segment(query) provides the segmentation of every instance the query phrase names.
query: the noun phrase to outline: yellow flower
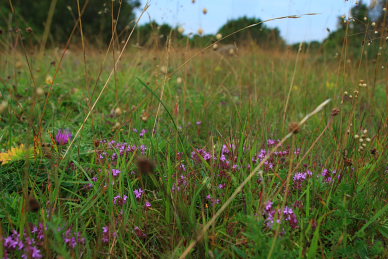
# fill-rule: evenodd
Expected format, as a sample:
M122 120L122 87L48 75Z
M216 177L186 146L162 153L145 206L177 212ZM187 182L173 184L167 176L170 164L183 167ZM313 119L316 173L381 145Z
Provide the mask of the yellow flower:
M222 68L220 66L216 66L214 70L216 71L214 72L218 72L222 71Z
M330 81L326 82L326 87L329 89L333 89L335 87L335 83L333 82L328 82Z
M30 156L32 150L25 147L24 144L22 144L18 147L16 147L12 148L6 152L4 152L0 153L0 161L2 165L9 163L9 162L19 160Z

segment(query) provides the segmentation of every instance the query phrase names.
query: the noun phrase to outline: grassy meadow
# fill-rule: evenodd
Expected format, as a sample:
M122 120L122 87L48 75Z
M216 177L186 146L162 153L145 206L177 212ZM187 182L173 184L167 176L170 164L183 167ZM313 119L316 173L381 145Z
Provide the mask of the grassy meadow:
M118 258L316 258L388 258L388 176L387 65L385 60L355 59L346 56L346 44L337 57L326 58L302 46L300 52L289 50L267 50L254 46L239 49L236 55L224 55L209 48L205 50L169 46L164 49L144 49L129 45L118 62L120 48L96 49L91 47L73 46L66 52L61 48L47 50L44 54L25 48L20 43L6 45L0 52L1 129L0 204L0 258ZM300 126L300 121L327 99L332 100Z

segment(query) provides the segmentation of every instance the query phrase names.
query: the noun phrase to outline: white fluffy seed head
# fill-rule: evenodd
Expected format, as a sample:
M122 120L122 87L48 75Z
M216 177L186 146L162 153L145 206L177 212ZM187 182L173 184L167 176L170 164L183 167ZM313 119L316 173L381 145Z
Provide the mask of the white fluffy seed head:
M120 107L117 107L115 110L115 114L117 115L121 115L122 113L122 111Z
M45 92L44 92L43 88L39 87L36 89L36 93L39 97L40 96L44 95Z
M165 66L161 66L160 69L161 72L165 74L168 72L168 68Z

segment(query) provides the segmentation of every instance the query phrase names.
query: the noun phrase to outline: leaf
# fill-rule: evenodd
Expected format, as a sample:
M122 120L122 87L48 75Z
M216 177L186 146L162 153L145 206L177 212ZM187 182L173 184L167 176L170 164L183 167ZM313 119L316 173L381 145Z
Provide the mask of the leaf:
M369 225L376 221L379 217L383 215L384 212L388 210L388 204L386 204L383 208L378 211L367 223L363 225L363 226L355 235L355 236L359 236Z

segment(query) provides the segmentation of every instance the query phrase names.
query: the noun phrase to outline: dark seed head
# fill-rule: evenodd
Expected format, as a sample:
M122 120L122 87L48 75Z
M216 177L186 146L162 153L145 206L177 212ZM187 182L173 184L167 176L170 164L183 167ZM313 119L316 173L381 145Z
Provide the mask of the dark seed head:
M291 122L289 126L289 131L295 134L299 133L300 131L300 126L298 122Z
M149 174L154 172L155 168L155 163L151 160L145 157L140 157L139 159L138 157L136 164L140 173L143 174Z
M40 204L39 203L34 197L30 197L28 201L28 210L31 212L38 212L40 208Z
M351 159L346 157L344 157L344 162L345 166L350 167L348 166L352 166L353 163Z
M100 141L99 140L95 140L94 143L95 148L99 147L100 143Z

